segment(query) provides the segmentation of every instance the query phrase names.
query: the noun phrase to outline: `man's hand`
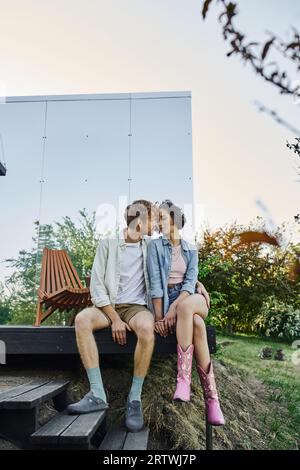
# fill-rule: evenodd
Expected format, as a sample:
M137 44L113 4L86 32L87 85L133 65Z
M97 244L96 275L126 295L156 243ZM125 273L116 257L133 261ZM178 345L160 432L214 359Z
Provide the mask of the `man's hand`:
M204 297L206 301L208 309L210 308L210 298L208 293L203 284L199 281L197 281L196 284L197 290L199 294L203 294Z
M121 345L127 344L126 343L126 330L132 331L128 324L124 322L119 318L117 318L117 319L113 321L111 326L113 339L116 343L116 341Z
M165 314L164 322L169 333L172 333L173 329L176 325L176 321L177 315L176 310L176 306L173 305L175 304L171 304L168 311L166 315Z
M162 316L156 316L154 326L154 331L164 337L168 336L167 335L167 333L166 326L164 320Z

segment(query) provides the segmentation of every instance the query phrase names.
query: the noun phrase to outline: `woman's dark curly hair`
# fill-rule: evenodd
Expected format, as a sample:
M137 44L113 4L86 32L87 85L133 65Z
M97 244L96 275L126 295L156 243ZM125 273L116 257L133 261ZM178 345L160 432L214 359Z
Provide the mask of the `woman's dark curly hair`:
M180 207L175 205L171 200L167 199L166 199L159 205L159 209L162 209L168 211L172 220L173 224L175 224L176 225L178 229L182 229L184 226L186 222L186 218L181 208Z

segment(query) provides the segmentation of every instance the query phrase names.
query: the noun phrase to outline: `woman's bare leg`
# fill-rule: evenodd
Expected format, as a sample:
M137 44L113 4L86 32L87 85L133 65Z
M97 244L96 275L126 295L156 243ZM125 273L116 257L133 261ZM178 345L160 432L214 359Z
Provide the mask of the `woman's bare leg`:
M187 349L189 345L193 343L194 335L194 315L196 314L201 317L205 318L207 316L208 310L206 302L204 296L200 294L192 294L179 302L176 309L177 315L176 329L177 341L180 345L183 350ZM199 333L196 338L199 339Z
M176 329L177 342L181 347L183 351L186 351L188 347L192 344L193 340L193 315L191 306L189 302L185 299L177 304L176 310L177 314Z
M205 323L202 317L195 313L193 320L194 328L194 338L193 336L194 352L196 363L206 372L208 372L210 361L210 356L207 338L206 328Z

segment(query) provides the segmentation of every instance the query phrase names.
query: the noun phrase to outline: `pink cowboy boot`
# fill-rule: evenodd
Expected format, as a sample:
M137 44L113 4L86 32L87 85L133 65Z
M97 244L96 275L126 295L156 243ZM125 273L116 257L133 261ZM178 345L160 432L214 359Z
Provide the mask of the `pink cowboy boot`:
M214 375L212 362L210 362L209 369L207 373L197 364L197 369L204 394L205 403L206 409L206 418L208 423L215 426L224 425L225 423L224 417L221 410L218 397Z
M193 354L194 346L192 343L185 352L178 343L177 346L177 384L175 392L172 400L186 401L190 401L190 391L191 377Z

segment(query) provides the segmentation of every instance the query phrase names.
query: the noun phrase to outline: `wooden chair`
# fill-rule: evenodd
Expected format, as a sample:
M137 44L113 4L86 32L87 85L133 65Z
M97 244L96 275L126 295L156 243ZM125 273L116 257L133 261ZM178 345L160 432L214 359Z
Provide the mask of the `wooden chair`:
M83 287L75 268L69 256L65 250L53 250L45 247L43 250L40 286L38 290L38 299L37 312L35 326L40 326L42 322L50 316L53 312L57 310L61 312L75 310L71 323L72 324L77 313L85 307L92 305L89 287Z

